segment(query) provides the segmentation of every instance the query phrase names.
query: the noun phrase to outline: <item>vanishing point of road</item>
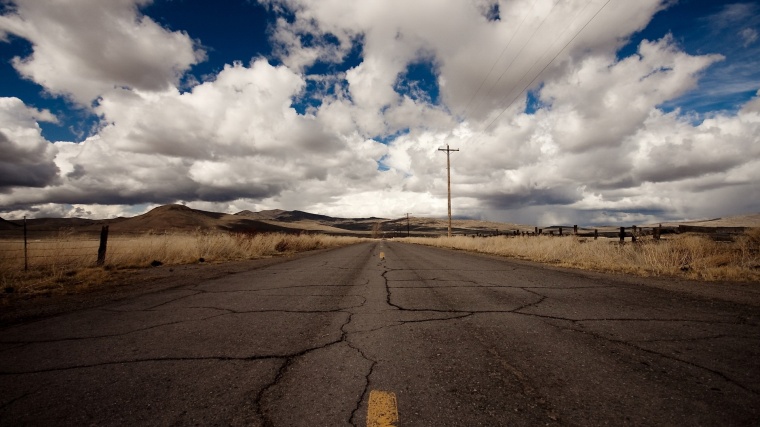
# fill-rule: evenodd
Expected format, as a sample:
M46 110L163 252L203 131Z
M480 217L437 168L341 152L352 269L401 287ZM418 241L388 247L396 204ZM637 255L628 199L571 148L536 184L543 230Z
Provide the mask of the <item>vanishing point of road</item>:
M177 286L0 329L0 425L88 425L429 426L633 425L760 425L760 310L756 293L760 284L746 286L747 300L706 296L651 284L652 280L543 267L536 264L387 241L374 241L280 261L211 280L191 280Z

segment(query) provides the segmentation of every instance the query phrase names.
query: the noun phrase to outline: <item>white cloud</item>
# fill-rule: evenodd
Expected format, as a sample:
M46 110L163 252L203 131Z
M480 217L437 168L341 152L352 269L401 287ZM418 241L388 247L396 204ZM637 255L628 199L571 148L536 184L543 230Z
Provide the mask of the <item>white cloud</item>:
M220 202L251 198L261 200L277 196L287 190L296 188L307 193L329 181L320 194L337 194L347 189L341 182L356 182L359 187L370 186L378 174L377 162L387 151L383 144L357 136L334 134L318 117L298 115L289 103L304 87L302 78L283 66L273 67L264 60L256 60L248 67L238 64L225 67L214 81L204 83L183 94L175 90L160 92L144 92L123 89L104 95L96 111L104 117L107 124L94 136L79 144L62 142L43 145L58 152L54 164L61 169L61 182L37 192L16 190L0 198L0 203L8 204L53 202L85 205L98 203L123 205L148 201L167 204L178 200ZM316 200L307 195L299 197L299 201ZM42 116L41 112L30 111L30 115Z
M167 31L150 18L139 13L138 9L152 0L71 0L55 2L42 2L35 0L15 0L13 12L0 16L0 33L11 33L32 43L33 52L30 56L13 58L13 65L23 76L41 85L52 94L65 95L86 106L101 95L117 87L127 87L147 91L161 91L176 85L184 72L205 57L186 33Z
M58 178L58 169L53 160L55 155L56 149L43 138L37 121L57 122L57 119L47 110L40 110L28 107L18 98L0 98L0 151L3 155L0 159L0 193L6 192L13 187L43 187L55 183Z
M532 85L537 105L526 114L526 95L516 96L605 2L561 2L552 10L554 0L500 2L500 20L488 21L489 7L467 1L419 1L385 0L267 1L272 9L292 11L292 19L277 21L272 32L281 66L260 58L249 64L229 64L207 81L184 93L177 88L180 74L199 59L188 34L168 32L137 12L141 2L116 3L97 3L89 13L96 14L111 6L116 12L109 22L131 22L134 37L168 42L179 54L162 56L151 48L134 48L139 60L132 71L112 70L119 62L103 64L68 45L53 44L52 29L78 22L64 13L60 18L29 1L0 27L34 41L35 51L26 75L56 93L70 93L79 100L100 99L93 110L104 119L97 134L80 144L44 142L35 121L56 119L48 112L30 109L17 100L9 110L21 112L20 127L12 134L28 137L31 162L49 173L38 185L9 185L0 198L0 205L12 207L60 204L85 212L113 215L125 206L185 201L196 207L232 212L273 208L309 210L337 216L444 216L446 211L446 155L436 150L447 144L462 151L451 154L454 215L546 224L636 221L729 214L757 209L760 148L760 97L755 97L736 113L716 113L699 122L676 111L666 113L658 106L699 89L699 76L723 56L686 54L670 37L642 42L634 55L618 59L615 52L663 6L664 1L610 2ZM411 63L426 63L438 74L439 103L409 93L397 85ZM315 61L340 63L360 43L361 62L348 70L320 76L303 75ZM305 97L308 82L320 82L321 103L298 115L293 103ZM65 64L61 78L44 74L44 58ZM89 81L72 71L93 61L100 74ZM526 22L500 59L500 53L524 18ZM115 30L114 46L132 40ZM76 29L79 38L92 48L85 29ZM482 82L495 60L495 73ZM97 23L96 33L113 31ZM484 89L469 103L481 81ZM515 57L505 77L494 83ZM45 45L61 56L47 56ZM378 171L378 161L390 170ZM118 206L106 212L100 205Z

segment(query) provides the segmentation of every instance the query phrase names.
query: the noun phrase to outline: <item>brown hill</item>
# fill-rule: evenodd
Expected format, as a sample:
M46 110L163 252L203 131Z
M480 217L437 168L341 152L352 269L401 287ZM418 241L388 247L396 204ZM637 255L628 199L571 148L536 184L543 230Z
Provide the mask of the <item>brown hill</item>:
M272 220L276 219L280 215L287 212L283 210L277 209L267 210L257 212L253 212L249 210L244 210L233 215L251 219L260 220Z
M21 228L22 226L13 222L8 221L4 219L0 218L0 231L11 230L17 230Z
M111 225L110 231L117 233L172 232L184 232L200 230L221 230L235 232L299 232L300 230L286 227L276 224L270 224L259 220L249 219L257 215L243 214L237 215L199 210L190 208L183 205L173 204L158 207L144 214L122 220Z
M702 220L684 221L663 223L662 226L673 226L684 225L708 227L760 227L760 213L741 215L728 217Z
M404 236L407 231L407 218L388 219L378 218L338 218L301 211L288 211L277 209L256 212L246 211L230 214L197 210L182 205L172 204L158 207L144 214L129 218L99 220L76 218L44 218L27 220L28 230L38 233L72 232L98 234L102 225L109 225L111 232L128 234L150 232L189 232L199 230L220 230L236 232L274 232L297 233L302 231L352 235L369 235L378 222L385 237ZM516 231L533 231L534 226L529 225L471 220L453 220L452 231L456 234L475 235L507 234ZM739 216L699 221L690 221L667 223L662 225L674 227L680 224L716 227L760 227L760 213ZM408 223L411 235L445 235L448 224L447 219L410 217ZM8 221L0 219L0 232L13 233L20 228L19 221ZM618 227L589 227L597 229L601 232L609 228L613 232ZM546 232L551 231L552 227L543 227ZM568 226L566 230L572 230L572 226Z
M172 204L158 207L144 214L125 219L111 226L111 231L118 232L136 232L154 230L154 231L177 230L189 230L199 228L203 229L216 227L217 220L226 214L209 212L197 210L181 205Z

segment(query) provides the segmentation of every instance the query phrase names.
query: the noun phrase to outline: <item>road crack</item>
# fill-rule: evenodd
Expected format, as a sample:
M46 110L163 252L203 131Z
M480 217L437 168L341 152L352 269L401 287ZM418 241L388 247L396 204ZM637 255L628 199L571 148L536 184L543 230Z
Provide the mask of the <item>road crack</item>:
M639 351L651 354L696 368L703 370L721 378L727 382L732 384L741 389L756 395L760 395L760 391L750 388L719 371L681 358L637 345L632 342L610 338L592 331L583 330L572 328L559 328L562 329L572 331L579 333L584 334L609 342L629 347Z
M11 372L7 371L0 371L0 376L7 376L24 375L66 371L99 367L104 366L158 362L197 361L218 361L222 362L233 361L254 361L282 359L287 356L277 355L266 355L264 356L232 357L220 356L179 357L151 358L143 358L111 361L89 364L85 364L62 367L43 369Z
M73 337L53 339L43 340L19 341L0 341L2 344L22 344L26 345L33 344L52 343L83 340L109 338L120 337L135 333L142 332L162 327L174 325L183 323L204 321L230 314L231 313L220 313L215 315L199 318L182 320L169 322L131 330L120 333L86 336ZM224 309L213 308L209 309L222 310ZM207 308L205 307L197 307L200 308Z

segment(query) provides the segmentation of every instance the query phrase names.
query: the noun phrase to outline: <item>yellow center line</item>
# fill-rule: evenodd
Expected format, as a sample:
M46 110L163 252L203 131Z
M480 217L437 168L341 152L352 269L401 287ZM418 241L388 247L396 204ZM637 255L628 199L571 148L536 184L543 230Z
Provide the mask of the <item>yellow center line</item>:
M391 392L372 390L369 396L367 418L367 427L396 427L399 420L397 408L397 404L396 395Z
M385 258L385 254L384 252L380 252L379 257L384 260Z

